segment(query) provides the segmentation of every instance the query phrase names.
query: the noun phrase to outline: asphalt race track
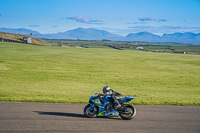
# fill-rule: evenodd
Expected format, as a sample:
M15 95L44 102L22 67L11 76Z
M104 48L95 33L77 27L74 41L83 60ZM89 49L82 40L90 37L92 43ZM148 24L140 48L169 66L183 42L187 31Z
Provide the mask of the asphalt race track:
M147 106L142 105L133 106L137 109L137 113L134 119L130 120L123 120L119 117L108 118L106 117L90 118L86 118L83 114L83 109L86 104L64 104L42 103L32 103L10 102L0 102L0 132L5 133L11 133L38 132L36 133L45 132L53 132L51 133L60 132L116 132L145 133L200 133L200 106Z

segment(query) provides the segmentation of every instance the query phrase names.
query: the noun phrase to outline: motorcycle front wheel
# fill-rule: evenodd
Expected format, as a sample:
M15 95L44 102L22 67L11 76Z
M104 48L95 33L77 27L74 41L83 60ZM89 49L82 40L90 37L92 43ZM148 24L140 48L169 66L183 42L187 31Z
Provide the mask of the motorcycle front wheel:
M96 109L95 107L92 109L90 109L90 104L89 104L85 106L84 111L83 111L85 116L90 118L94 118L97 117L98 113L97 107Z
M124 111L120 111L119 114L121 118L126 120L130 120L134 118L136 114L136 109L131 105L124 105L124 106L122 110Z

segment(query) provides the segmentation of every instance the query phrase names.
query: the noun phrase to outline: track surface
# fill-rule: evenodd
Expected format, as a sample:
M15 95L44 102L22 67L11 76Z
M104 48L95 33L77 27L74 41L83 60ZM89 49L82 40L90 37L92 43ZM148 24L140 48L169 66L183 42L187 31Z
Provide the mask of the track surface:
M137 113L134 119L130 120L123 120L119 117L109 118L105 117L93 118L86 118L83 114L83 109L86 104L63 104L41 103L30 103L8 102L0 102L0 132L6 133L9 132L17 132L21 133L26 132L53 132L51 133L60 132L119 132L142 133L200 133L200 106L138 106L133 106L137 109Z

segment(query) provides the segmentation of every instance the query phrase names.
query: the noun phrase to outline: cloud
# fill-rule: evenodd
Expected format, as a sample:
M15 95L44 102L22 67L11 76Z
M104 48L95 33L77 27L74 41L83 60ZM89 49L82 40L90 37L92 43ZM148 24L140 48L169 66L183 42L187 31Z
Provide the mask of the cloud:
M97 24L98 25L103 24L103 21L99 20L94 20L87 18L89 17L76 16L74 17L67 17L64 19L68 19L73 20L77 22L89 24Z
M139 21L144 21L142 22L147 21L156 21L156 19L154 18L148 17L144 17L146 18L138 18Z
M158 19L157 22L166 22L168 20L164 19Z
M30 27L40 27L40 25L34 24L32 25L27 25Z
M173 29L180 30L178 29L184 30L182 29L187 30L199 30L200 32L200 27L196 27L184 26L161 26L161 28L166 29Z
M157 19L150 17L145 17L143 18L139 18L137 19L141 22L153 21L162 22L166 22L168 20L164 19Z
M127 22L127 24L145 24L147 22Z
M158 23L162 22L166 22L168 20L164 19L160 18L162 19L158 19L150 17L145 17L143 18L138 18L139 21L133 22L127 22L127 24L141 25L144 25L149 23L150 22L160 22ZM129 26L129 28L130 28L130 27Z
M64 18L63 18L59 18L57 19L64 20Z

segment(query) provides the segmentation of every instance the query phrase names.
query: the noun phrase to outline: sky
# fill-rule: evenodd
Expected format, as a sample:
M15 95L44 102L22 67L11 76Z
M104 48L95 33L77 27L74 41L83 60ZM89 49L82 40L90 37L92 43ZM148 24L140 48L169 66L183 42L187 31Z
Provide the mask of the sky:
M0 28L24 28L34 30L39 32L43 34L50 33L54 33L63 32L74 29L79 28L93 28L107 31L112 33L121 35L125 36L131 33L135 33L147 31L157 35L168 34L179 32L183 33L186 32L200 33L200 0L0 0Z

